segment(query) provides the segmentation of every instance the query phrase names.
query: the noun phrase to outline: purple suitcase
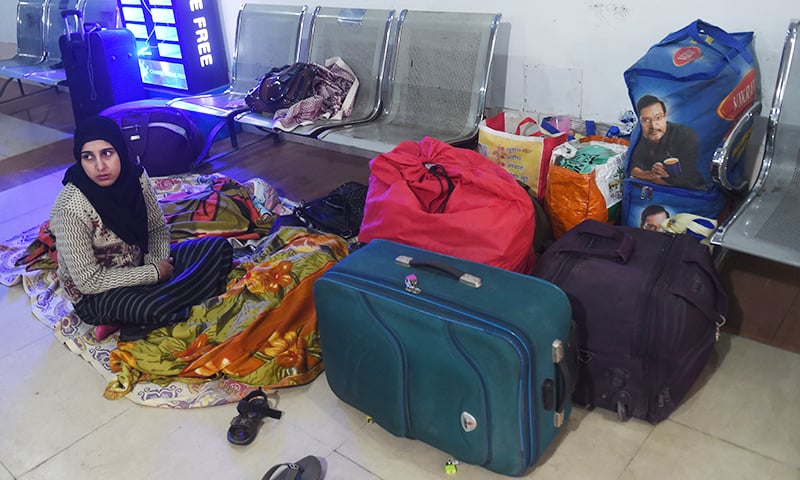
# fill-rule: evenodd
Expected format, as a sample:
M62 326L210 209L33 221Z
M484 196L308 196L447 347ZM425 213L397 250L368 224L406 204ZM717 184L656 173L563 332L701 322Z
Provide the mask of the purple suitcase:
M106 29L95 26L87 31L84 26L81 10L65 10L61 13L65 18L67 33L59 38L59 45L72 105L74 119L77 124L88 116L96 115L109 106L147 98L141 77L134 35L126 29ZM77 27L76 31L72 31L70 22L72 18Z
M620 227L587 220L565 234L538 258L534 275L558 285L568 295L580 336L580 361L577 385L573 395L573 402L616 411L622 421L634 417L656 423L667 418L683 399L702 371L710 356L727 312L727 297L722 289L707 248L690 236L661 233L630 227Z

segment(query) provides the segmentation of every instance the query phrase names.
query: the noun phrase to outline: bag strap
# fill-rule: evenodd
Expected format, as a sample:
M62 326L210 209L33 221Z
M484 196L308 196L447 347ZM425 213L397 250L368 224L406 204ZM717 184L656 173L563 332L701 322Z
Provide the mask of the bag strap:
M724 52L714 47L714 43L718 43L736 51L743 56L748 63L752 63L753 59L748 49L746 44L738 39L733 35L720 28L705 22L701 20L697 20L688 26L688 30L691 37L699 43L709 46L725 56L729 61L733 58L728 52ZM712 43L707 43L703 35L710 36L715 41Z
M148 126L150 122L150 112L145 112L130 119L126 116L122 116L119 121L121 130L127 139L127 144L129 152L133 154L138 165L140 163L147 149L148 137Z
M623 264L627 263L630 259L633 253L635 246L635 242L632 236L619 227L615 227L601 222L589 220L583 222L575 228L576 234L589 235L608 239L616 241L615 245L599 248L595 248L587 246L574 246L558 247L556 242L553 248L556 248L559 253L576 253L589 255L595 257L609 258Z
M263 113L267 113L268 106L265 101L261 97L261 89L263 84L268 77L265 74L247 94L245 98L245 102L254 112Z
M712 312L703 307L703 292L697 292L687 288L680 294L689 301L697 308L702 311L709 320L716 323L722 315L717 312L726 312L728 309L728 303L726 295L718 274L709 258L702 258L708 256L708 250L704 248L700 249L698 248L687 252L682 261L684 263L694 264L710 279L713 286L715 298L715 311ZM724 316L722 320L724 324Z
M204 144L194 163L195 166L199 165L207 156L214 142L217 135L222 128L228 126L232 120L228 117L227 117L217 123L208 134Z

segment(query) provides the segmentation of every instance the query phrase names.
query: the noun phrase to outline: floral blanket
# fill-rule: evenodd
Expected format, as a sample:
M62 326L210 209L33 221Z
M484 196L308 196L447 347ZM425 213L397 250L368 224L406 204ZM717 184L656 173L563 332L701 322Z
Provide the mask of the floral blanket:
M234 267L228 277L227 289L223 294L194 307L188 321L155 330L146 339L118 343L116 334L100 341L94 336L94 327L80 321L61 291L54 270L56 252L49 246L46 225L22 233L0 244L0 283L10 287L20 283L31 300L34 316L54 329L56 337L71 350L89 362L109 381L103 396L112 399L125 397L141 405L174 408L202 407L238 401L255 386L271 388L308 383L323 371L312 296L312 282L347 254L347 244L339 237L314 233L302 228L283 228L269 235L269 229L275 214L288 213L272 188L262 181L254 180L240 184L222 175L154 178L153 184L174 234L173 241L204 235L225 235L236 245Z

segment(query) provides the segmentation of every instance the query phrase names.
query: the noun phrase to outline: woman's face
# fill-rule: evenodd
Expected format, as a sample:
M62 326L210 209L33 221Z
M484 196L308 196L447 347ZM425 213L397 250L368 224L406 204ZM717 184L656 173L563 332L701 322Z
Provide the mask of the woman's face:
M87 142L83 145L81 153L81 164L87 176L99 186L107 187L113 185L117 180L120 174L121 168L121 163L120 158L117 152L111 144L104 140L95 140Z

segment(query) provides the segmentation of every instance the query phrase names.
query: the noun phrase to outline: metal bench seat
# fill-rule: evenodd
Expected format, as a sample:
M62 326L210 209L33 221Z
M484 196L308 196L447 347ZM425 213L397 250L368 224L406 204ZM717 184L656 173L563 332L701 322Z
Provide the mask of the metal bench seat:
M183 110L217 117L226 122L232 147L238 148L234 119L235 115L248 110L244 100L247 93L258 84L261 77L273 66L293 63L299 59L304 19L308 6L292 6L245 3L240 8L237 19L234 50L231 71L231 82L223 93L198 95L178 98L169 102L168 105Z
M46 59L45 38L46 34L45 27L47 23L46 16L46 6L49 0L19 0L17 5L16 26L16 53L12 58L0 60L0 69L37 64L42 62Z
M750 254L793 266L800 267L800 172L800 70L800 57L797 53L798 20L794 20L789 25L778 74L778 78L772 105L768 118L763 157L758 175L747 196L732 215L716 230L711 239L712 243L728 249Z
M307 136L314 136L326 129L367 122L377 117L381 107L381 93L386 63L389 39L394 18L394 10L327 7L317 7L312 14L310 31L308 38L308 50L305 61L323 65L328 58L339 57L352 69L359 81L359 86L353 110L350 115L339 120L319 120L310 125L296 127L290 133ZM258 127L267 130L273 130L275 123L272 116L253 112L245 112L236 117L237 122Z
M401 11L391 62L391 71L387 84L386 99L381 115L374 120L365 124L323 131L318 138L325 142L346 147L355 153L368 156L389 151L403 140L417 141L428 135L452 144L461 144L475 139L483 112L496 35L501 14L415 11Z

